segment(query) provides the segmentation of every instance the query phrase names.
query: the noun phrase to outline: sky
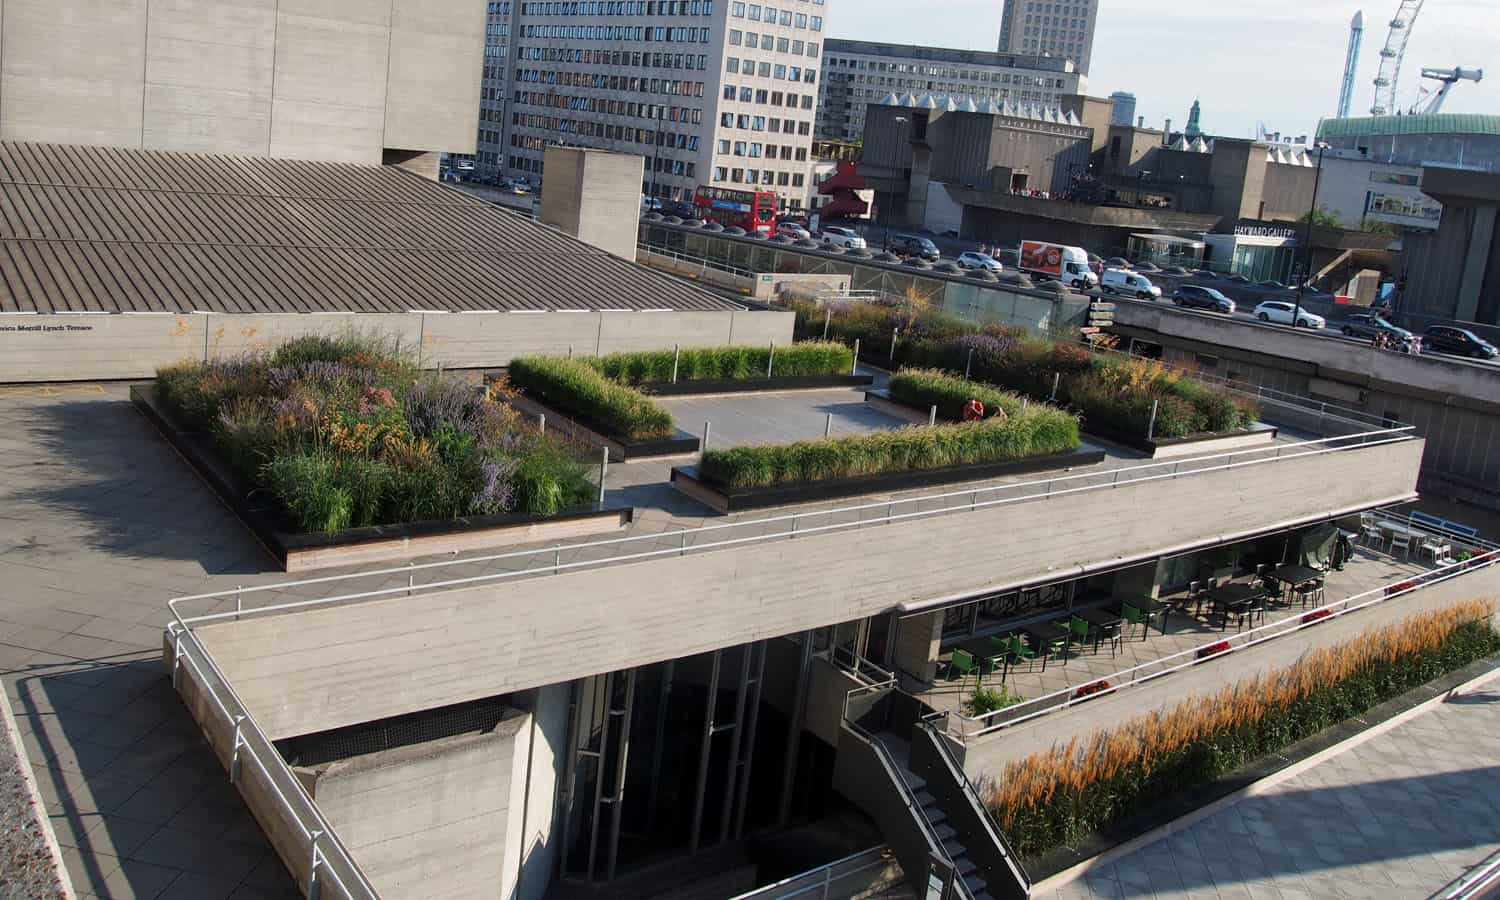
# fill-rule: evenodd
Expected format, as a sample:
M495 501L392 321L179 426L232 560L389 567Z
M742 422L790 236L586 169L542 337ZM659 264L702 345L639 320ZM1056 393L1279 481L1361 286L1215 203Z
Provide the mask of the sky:
M1336 108L1352 16L1363 7L1366 25L1353 107L1354 115L1369 114L1380 53L1398 0L1101 0L1101 10L1088 85L1089 95L1104 97L1117 90L1133 92L1148 126L1160 128L1169 116L1180 130L1195 97L1202 99L1204 131L1232 137L1251 137L1258 123L1284 135L1312 134L1320 117L1332 116ZM1444 112L1500 112L1500 0L1427 0L1411 36L1399 84L1398 104L1408 109L1416 99L1421 67L1486 69L1486 81L1457 83L1445 103ZM993 51L997 40L1002 0L830 0L829 36Z

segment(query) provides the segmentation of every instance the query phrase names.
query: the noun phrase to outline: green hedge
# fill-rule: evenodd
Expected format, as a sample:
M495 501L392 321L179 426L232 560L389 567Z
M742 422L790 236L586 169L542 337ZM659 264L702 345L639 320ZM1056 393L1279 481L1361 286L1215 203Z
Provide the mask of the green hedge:
M773 361L771 347L746 347L738 346L683 348L677 361L678 381L743 380L766 377L769 363L772 377L799 377L848 374L853 368L853 354L849 348L835 342L808 342L775 348ZM611 354L603 357L588 358L583 361L608 379L630 385L672 381L675 351L663 350Z
M915 427L864 435L780 445L745 446L724 450L710 450L704 454L699 472L706 481L728 488L739 489L832 480L871 475L1000 462L1074 450L1080 445L1077 419L1059 410L1039 406L1018 417L929 427Z
M618 438L638 440L668 436L673 433L673 420L669 412L638 391L607 379L587 361L561 357L527 357L513 360L508 368L510 383L540 402L588 420Z
M906 369L891 377L888 390L892 400L926 411L936 404L940 418L961 421L964 409L970 400L978 400L985 408L986 419L1002 412L1009 418L1020 414L1023 399L1015 394L1006 392L937 370Z

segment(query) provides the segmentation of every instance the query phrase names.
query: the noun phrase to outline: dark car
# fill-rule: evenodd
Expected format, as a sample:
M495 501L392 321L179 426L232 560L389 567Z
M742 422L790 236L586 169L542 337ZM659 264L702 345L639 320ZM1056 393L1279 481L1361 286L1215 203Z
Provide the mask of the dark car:
M1247 285L1252 283L1248 277L1240 274L1230 274L1224 277L1224 280L1230 283L1242 285Z
M661 210L664 215L674 215L684 219L693 219L698 218L696 207L691 203L676 201L674 202L667 202L662 205Z
M1217 290L1197 285L1184 284L1179 286L1173 298L1174 304L1181 307L1230 314L1234 313L1237 307L1233 301Z
M893 238L889 248L891 252L901 256L914 256L934 262L942 257L936 246L930 239L916 235L900 234Z
M1495 359L1500 352L1494 345L1468 330L1453 326L1431 325L1424 330L1424 348L1444 353L1480 359Z
M1255 286L1264 290L1280 292L1290 290L1289 286L1279 281L1271 279L1256 282Z
M1378 334L1383 334L1390 340L1399 344L1408 344L1416 340L1416 336L1411 332L1395 325L1377 315L1357 314L1347 318L1341 327L1342 333L1349 336L1373 340Z
M1192 276L1198 278L1208 280L1216 280L1219 276L1212 271L1207 269L1201 269L1191 272Z

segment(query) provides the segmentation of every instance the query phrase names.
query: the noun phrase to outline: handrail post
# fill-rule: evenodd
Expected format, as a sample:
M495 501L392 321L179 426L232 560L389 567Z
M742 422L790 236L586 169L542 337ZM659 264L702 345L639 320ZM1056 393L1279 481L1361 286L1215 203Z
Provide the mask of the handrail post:
M703 435L701 443L701 452L707 453L709 447L709 440L711 433L711 421L706 421L704 424Z
M827 340L831 323L831 306L825 308L825 321L822 338L825 342Z
M415 569L415 562L411 560L408 564L408 579L407 596L410 597L414 591Z
M601 447L600 484L599 482L598 502L601 506L605 501L606 482L609 460L609 447Z
M244 585L237 585L236 594L236 621L238 621L243 610L243 593Z
M674 358L671 383L676 384L678 380L680 357L680 344L674 344Z
M321 886L318 877L318 871L320 863L320 854L318 846L319 839L323 832L319 830L314 830L310 832L311 844L311 861L307 896L309 900L320 900Z
M775 343L773 339L770 343L766 376L768 380L772 377L772 373L774 364L775 350Z
M242 725L248 716L241 714L234 717L234 726L232 750L229 768L229 778L231 783L238 783L241 766L240 759L240 751L243 744Z
M860 339L856 338L854 345L853 353L850 376L857 375L857 367L860 350Z
M965 380L970 380L972 366L972 362L974 353L974 348L971 347L968 352L964 377Z

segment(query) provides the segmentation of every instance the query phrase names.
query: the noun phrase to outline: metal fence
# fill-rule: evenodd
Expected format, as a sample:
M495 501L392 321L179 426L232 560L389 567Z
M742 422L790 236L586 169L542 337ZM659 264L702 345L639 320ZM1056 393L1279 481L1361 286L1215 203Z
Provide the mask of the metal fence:
M959 711L948 713L946 731L959 740L972 741L1106 695L1117 693L1219 658L1294 634L1326 621L1397 600L1428 587L1443 583L1475 570L1500 564L1500 545L1450 535L1449 540L1466 542L1477 554L1471 559L1446 563L1424 573L1412 575L1371 590L1232 635L1222 635L1194 647L1093 680L1085 687L1098 687L1088 692L1075 685L978 716L968 716ZM1382 512L1386 518L1399 518L1396 513ZM1421 527L1429 531L1435 530L1429 524Z
M826 900L856 896L869 896L866 892L892 864L887 847L881 846L850 856L761 888L738 895L730 900Z

